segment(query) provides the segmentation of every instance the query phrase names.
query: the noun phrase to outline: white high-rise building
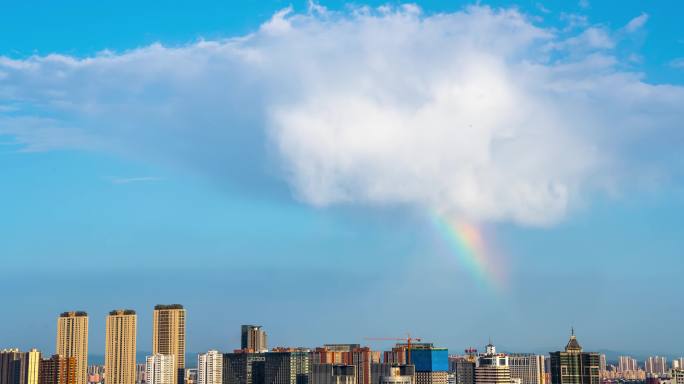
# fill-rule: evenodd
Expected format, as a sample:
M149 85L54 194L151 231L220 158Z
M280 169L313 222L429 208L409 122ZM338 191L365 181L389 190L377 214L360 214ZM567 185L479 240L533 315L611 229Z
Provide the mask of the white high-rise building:
M672 369L677 369L684 370L684 357L679 357L681 358L675 359L672 362Z
M176 374L175 355L155 354L151 356L147 356L146 361L146 384L176 384Z
M197 384L222 384L223 355L215 350L211 350L206 353L198 355L197 378Z
M638 367L637 360L629 356L621 356L619 357L618 366L618 371L623 373L628 372L633 372L638 370Z
M508 356L511 378L516 379L520 379L521 384L545 384L545 360L544 356L531 354L511 354Z
M644 370L648 373L654 375L660 376L665 374L667 370L667 362L665 357L654 356L656 357L648 357L645 362L645 366Z
M511 384L512 382L511 374L509 364L509 358L506 354L497 353L494 345L490 343L490 344L486 346L486 353L479 355L477 361L477 365L475 369L475 384Z

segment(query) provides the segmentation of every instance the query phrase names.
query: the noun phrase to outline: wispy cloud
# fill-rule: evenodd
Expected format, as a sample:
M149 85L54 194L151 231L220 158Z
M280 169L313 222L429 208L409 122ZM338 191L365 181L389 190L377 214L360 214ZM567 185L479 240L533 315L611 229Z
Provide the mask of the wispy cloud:
M113 184L124 184L139 183L156 182L164 180L162 177L148 176L142 177L114 177L107 179Z
M546 8L544 4L540 2L537 2L535 5L538 10L543 13L548 14L552 12L547 8Z
M109 52L84 59L57 54L18 60L0 57L0 100L30 102L27 108L0 117L0 130L36 151L67 147L111 152L193 170L255 193L271 183L285 182L300 201L317 206L340 204L405 205L460 218L482 221L511 221L528 225L544 225L558 221L586 197L609 190L634 186L654 169L667 171L672 157L680 155L684 116L684 87L648 84L640 74L625 71L625 63L612 51L621 35L605 27L581 25L563 33L536 25L533 17L517 10L472 6L457 12L429 15L416 7L388 6L378 9L363 6L343 13L314 9L301 15L289 8L278 13L251 35L172 48L157 44L122 53ZM147 176L115 179L120 184L158 180ZM37 112L52 119L32 118Z
M649 14L643 13L642 14L632 19L625 25L624 30L629 33L632 33L644 27L647 22L649 18Z
M560 13L560 20L566 23L564 30L566 32L579 28L584 28L589 25L588 19L586 15L582 15L573 13Z

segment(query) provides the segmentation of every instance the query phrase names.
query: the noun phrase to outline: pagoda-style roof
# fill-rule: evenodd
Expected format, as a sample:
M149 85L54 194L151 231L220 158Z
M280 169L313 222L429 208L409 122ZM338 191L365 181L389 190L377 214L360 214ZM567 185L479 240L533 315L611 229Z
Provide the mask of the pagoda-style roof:
M578 341L577 341L576 337L573 332L565 348L566 353L567 352L573 352L577 353L582 352L582 348Z

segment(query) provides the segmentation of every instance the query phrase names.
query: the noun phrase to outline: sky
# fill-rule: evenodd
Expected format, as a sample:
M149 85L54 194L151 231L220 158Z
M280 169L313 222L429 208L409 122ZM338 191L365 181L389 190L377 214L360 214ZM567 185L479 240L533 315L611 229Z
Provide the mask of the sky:
M90 354L103 355L105 313L119 307L138 311L138 351L151 351L152 308L159 303L182 303L188 311L187 347L193 352L239 348L239 324L261 324L268 330L270 346L317 346L326 343L364 343L383 350L392 345L364 338L417 336L458 353L468 346L482 347L491 337L500 349L515 352L546 352L563 348L572 326L585 349L635 354L684 355L682 296L684 205L684 31L678 18L684 9L674 2L526 1L319 2L246 0L227 2L46 2L6 4L0 15L0 277L5 287L0 346L53 351L57 314L71 309L90 313Z

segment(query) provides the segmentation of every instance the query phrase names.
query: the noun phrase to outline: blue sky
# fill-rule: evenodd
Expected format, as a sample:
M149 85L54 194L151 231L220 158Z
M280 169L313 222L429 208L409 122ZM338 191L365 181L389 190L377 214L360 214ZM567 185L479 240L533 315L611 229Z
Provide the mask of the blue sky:
M55 315L64 310L83 309L91 314L91 354L102 354L106 311L128 306L139 311L139 350L151 350L151 309L156 303L183 303L188 310L188 350L236 349L240 323L258 323L267 327L271 345L315 345L337 342L362 342L365 336L397 337L408 331L456 351L485 344L489 336L506 351L545 351L563 347L570 325L576 328L584 348L682 355L681 310L684 189L681 158L684 70L676 59L684 57L684 31L678 21L682 6L669 2L587 2L419 2L420 12L390 1L389 11L375 8L388 2L321 2L327 11L309 10L306 2L262 1L150 4L128 3L11 4L0 15L0 274L13 293L7 296L0 347L54 349ZM435 212L448 220L468 220L481 228L490 249L489 262L505 272L498 291L476 278L430 222ZM368 16L353 16L365 4L371 8ZM290 14L275 15L291 5Z

